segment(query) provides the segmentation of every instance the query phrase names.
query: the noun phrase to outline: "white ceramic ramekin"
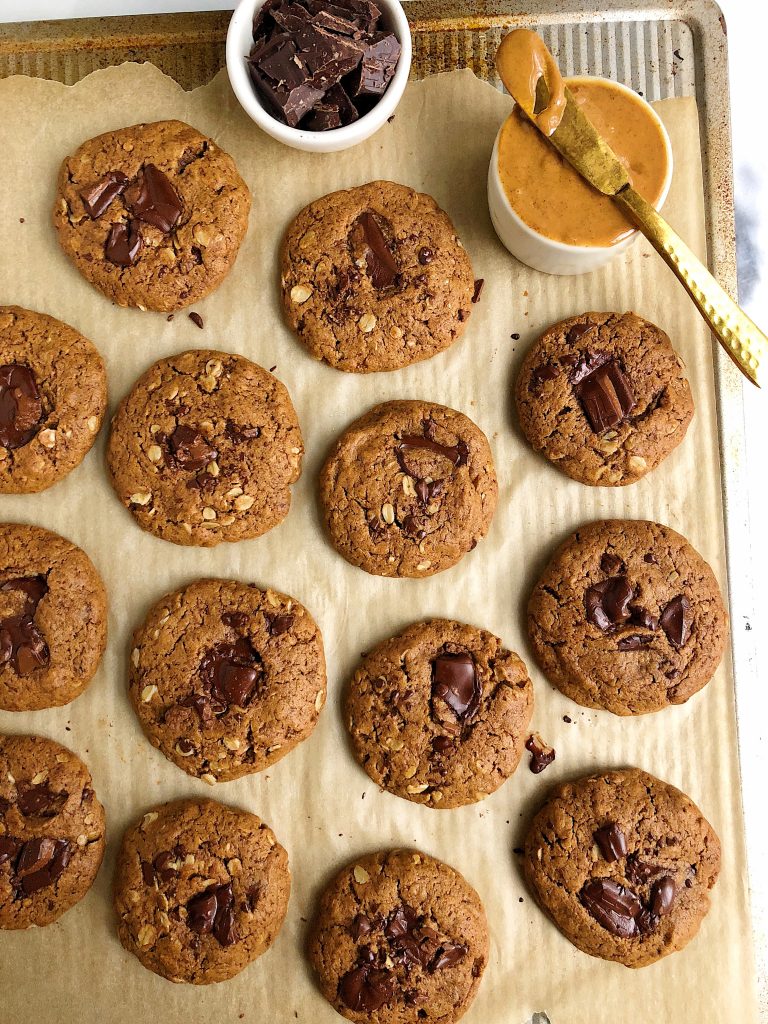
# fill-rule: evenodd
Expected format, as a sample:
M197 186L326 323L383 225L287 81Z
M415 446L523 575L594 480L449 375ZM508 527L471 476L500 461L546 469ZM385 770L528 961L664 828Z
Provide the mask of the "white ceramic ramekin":
M554 275L574 275L591 272L605 265L632 245L639 233L636 229L611 246L579 246L563 243L548 237L531 228L514 210L505 192L498 169L498 148L501 128L495 140L489 168L487 191L491 219L499 239L516 258L531 268ZM671 144L664 125L652 107L621 83L612 82L613 85L629 93L636 99L644 103L658 126L666 147L668 164L667 173L661 195L655 205L657 210L661 209L668 195L673 173L673 160Z
M349 148L367 139L381 127L394 112L401 98L408 80L412 56L410 28L402 6L397 0L375 0L382 11L382 23L395 34L402 48L396 71L385 93L371 110L352 124L327 131L312 132L290 127L277 119L263 106L254 89L246 61L253 44L252 25L255 12L263 6L264 0L241 0L232 16L228 29L226 45L226 63L230 83L242 107L254 122L273 138L293 148L310 152L329 153Z

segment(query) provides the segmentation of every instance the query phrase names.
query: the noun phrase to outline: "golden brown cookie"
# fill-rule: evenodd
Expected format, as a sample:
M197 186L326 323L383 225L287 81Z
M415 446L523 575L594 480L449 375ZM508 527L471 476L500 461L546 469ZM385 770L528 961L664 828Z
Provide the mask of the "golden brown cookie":
M82 692L95 674L106 646L107 628L107 598L101 578L85 552L59 535L37 527L17 524L0 524L0 709L11 711L37 710L67 704Z
M414 624L395 637L380 644L364 657L347 690L345 714L357 760L375 783L398 796L436 808L451 808L478 801L498 789L514 772L521 756L533 708L533 687L523 663L517 655L505 649L499 639L487 631L454 621L434 620Z
M477 992L488 957L488 927L482 903L476 891L454 868L423 853L402 849L362 856L342 870L323 892L312 928L308 953L323 995L342 1016L362 1024L417 1024L433 1022L452 1024L464 1014Z
M124 947L136 956L144 967L171 981L205 985L230 979L270 948L285 918L291 885L287 854L270 828L255 815L211 800L180 800L155 807L125 831L118 856L114 884L114 905L118 918L118 935Z
M257 537L279 524L290 511L291 485L299 478L304 449L300 427L289 395L283 384L269 372L244 357L210 350L193 350L156 362L142 376L121 403L112 423L107 452L108 470L117 495L144 530L177 544L204 546Z
M94 443L105 414L107 398L106 372L103 361L95 347L74 329L52 317L15 306L0 306L0 493L29 493L42 491L64 477L80 463Z
M341 370L358 373L393 370L430 357L453 344L465 330L475 293L472 266L449 218L430 196L393 182L379 181L327 195L306 206L289 226L281 252L281 289L286 320L313 356Z
M94 793L91 776L85 764L71 751L52 740L37 736L0 736L0 929L19 929L50 924L82 899L91 887L101 864L105 847L104 811Z
M335 444L320 474L320 501L333 545L346 560L372 574L391 577L426 577L453 566L487 534L495 510L498 490L492 455L486 436L468 417L450 408L423 401L390 401L377 406L349 426Z
M683 441L695 408L682 363L664 330L632 313L588 312L554 324L530 347L517 377L516 396L520 425L531 445L568 476L590 485L621 486L635 482L658 465Z
M696 805L678 789L636 768L598 774L557 786L531 823L526 839L523 862L526 880L538 904L570 942L589 955L640 968L683 948L696 934L710 906L710 894L720 869L720 845L717 835Z
M176 311L206 296L218 286L230 270L247 230L251 196L231 157L195 129L177 120L129 126L88 140L62 162L52 217L62 249L82 275L116 304L160 311Z
M709 681L721 660L727 634L727 616L717 582L710 567L682 536L664 525L645 521L611 520L586 525L567 538L557 549L531 595L528 607L528 629L536 660L547 677L568 697L587 707L602 708L619 715L643 714L685 702Z
M151 743L185 772L210 782L226 781L261 770L281 759L313 731L326 698L326 674L322 636L311 615L298 601L281 593L234 581L212 579L199 581L162 598L150 611L144 624L133 633L129 693L141 724Z

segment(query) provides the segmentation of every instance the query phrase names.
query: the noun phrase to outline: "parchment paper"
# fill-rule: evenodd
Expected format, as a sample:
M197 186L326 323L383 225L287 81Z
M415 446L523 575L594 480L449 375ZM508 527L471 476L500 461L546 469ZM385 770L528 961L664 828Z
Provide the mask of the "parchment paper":
M223 74L208 86L187 94L152 66L127 65L93 73L74 87L22 77L0 82L3 140L0 150L0 300L47 312L73 325L94 341L107 359L112 407L153 360L196 345L236 351L275 371L291 391L302 425L308 454L287 521L259 540L207 550L176 547L143 533L111 492L103 467L104 434L82 466L44 495L0 498L0 520L35 523L60 532L85 548L105 578L111 604L109 648L91 688L69 707L30 714L0 714L1 731L43 733L69 745L88 761L109 822L109 852L92 892L54 927L0 935L0 1020L2 1024L80 1022L330 1022L339 1019L315 989L303 955L306 929L319 890L340 866L367 850L413 844L463 871L485 901L491 930L491 958L467 1024L515 1024L546 1010L554 1024L651 1021L748 1022L756 1019L730 656L707 688L685 705L633 720L585 711L551 688L534 668L523 625L528 592L554 545L580 523L607 516L656 519L684 533L725 581L718 445L710 337L674 278L643 242L605 271L572 279L543 276L518 265L497 242L486 208L485 180L493 139L511 101L464 71L410 85L393 121L365 144L347 153L310 157L272 143L240 111ZM139 729L125 694L129 633L159 596L195 578L213 575L255 581L293 594L310 608L324 632L329 670L329 701L313 736L271 770L213 789L188 777L152 748ZM314 362L280 322L275 255L283 229L302 205L327 191L387 177L427 191L451 214L485 287L463 340L446 353L400 372L363 377L341 373ZM598 768L631 764L647 769L692 794L723 841L723 871L701 932L686 950L638 972L602 962L576 951L536 908L525 889L514 854L530 814L554 782ZM182 312L174 318L114 308L79 276L59 249L49 220L58 162L84 139L128 123L174 117L189 121L232 153L254 196L250 229L234 270L217 292L196 307L206 322L202 332ZM434 811L378 791L350 755L339 711L340 692L362 652L417 618L450 616L486 627L502 637L530 665L537 699L533 725L557 748L557 761L540 777L524 765L502 789L479 805L452 811ZM294 883L288 918L272 950L232 981L203 989L173 985L144 970L117 941L109 893L115 852L124 826L157 801L195 794L247 807L268 821L289 851ZM395 581L371 577L336 555L323 534L314 499L317 471L336 433L377 401L403 397L433 399L466 412L488 433L501 483L498 509L488 538L456 567L425 581ZM626 489L593 489L568 480L527 448L512 417L511 384L528 342L553 320L589 309L633 309L666 328L687 364L697 412L683 446L645 480ZM665 213L700 255L705 243L697 112L693 100L677 99L657 104L672 137L677 170Z

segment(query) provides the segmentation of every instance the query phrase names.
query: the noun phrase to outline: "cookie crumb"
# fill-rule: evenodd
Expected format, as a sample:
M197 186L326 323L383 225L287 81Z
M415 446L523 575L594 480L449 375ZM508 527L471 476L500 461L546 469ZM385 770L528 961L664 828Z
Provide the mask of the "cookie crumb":
M189 319L200 329L204 329L204 323L203 319L201 315L195 311L193 311L188 314Z

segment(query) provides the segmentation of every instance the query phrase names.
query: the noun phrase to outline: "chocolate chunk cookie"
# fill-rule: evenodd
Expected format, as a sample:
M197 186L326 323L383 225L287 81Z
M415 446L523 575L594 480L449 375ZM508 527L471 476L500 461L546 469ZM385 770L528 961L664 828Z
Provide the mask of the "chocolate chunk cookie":
M120 405L112 424L106 457L111 479L118 496L144 530L177 544L204 546L257 537L279 524L289 512L291 498L290 487L299 478L304 449L300 427L289 395L283 384L263 368L241 356L209 350L192 350L157 362L146 371Z
M415 624L397 636L378 645L364 659L354 675L346 695L346 717L356 757L373 781L396 795L437 808L450 808L478 801L498 789L515 770L520 759L533 707L533 688L522 661L489 632L454 621L434 620Z
M96 348L74 329L50 316L14 306L0 306L0 493L29 493L42 491L64 477L81 462L95 441L105 413L107 397L105 366Z
M346 560L372 574L391 577L426 577L453 566L487 534L497 503L497 481L491 452L486 436L468 417L457 411L425 401L393 401L378 405L352 424L337 441L320 475L320 498L332 543Z
M716 580L709 566L684 538L668 527L652 522L615 520L592 523L577 530L557 549L530 597L528 608L528 628L536 659L545 674L562 692L583 706L606 709L618 715L642 714L685 702L708 682L722 658L727 632L727 616Z
M531 824L525 841L524 876L537 902L563 934L581 951L631 967L642 967L683 948L695 936L710 906L710 894L720 869L720 845L717 835L696 805L681 791L645 772L633 768L590 776L556 787Z
M342 870L324 891L314 921L308 951L323 995L340 1014L353 1021L382 1024L420 1024L423 1020L451 1024L464 1014L477 992L488 957L488 927L480 896L458 872L444 863L414 850L395 850L363 856Z
M63 250L83 276L117 305L172 312L189 305L212 292L230 271L247 230L251 196L232 159L212 141L181 121L165 121L122 128L86 141L62 163L52 218Z
M34 526L0 523L0 709L10 711L31 711L67 704L83 691L95 673L106 646L107 626L107 600L102 580L85 552L58 535Z
M682 363L662 329L632 313L589 312L562 321L549 328L530 348L517 378L516 397L521 428L532 445L567 475L588 485L621 486L635 482L655 467L683 441L695 408Z
M148 969L171 981L205 985L230 979L269 948L280 930L287 909L291 883L287 853L269 827L253 814L209 800L182 800L157 806L126 830L118 856L114 884L114 899L120 942Z
M286 320L313 356L341 370L362 373L397 369L432 356L450 346L462 335L470 314L474 291L472 266L450 220L431 197L394 182L380 181L324 196L303 209L289 227L281 252L281 287Z
M129 693L142 726L151 743L187 773L210 782L231 780L263 769L281 759L313 731L326 698L326 675L322 637L311 615L299 602L283 594L234 581L203 579L161 599L133 635Z
M0 929L19 929L50 924L81 900L91 887L101 864L105 847L105 822L103 809L94 793L91 776L85 764L71 751L52 740L37 736L0 736Z

